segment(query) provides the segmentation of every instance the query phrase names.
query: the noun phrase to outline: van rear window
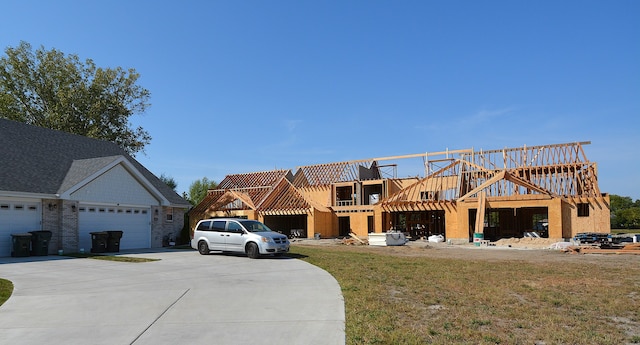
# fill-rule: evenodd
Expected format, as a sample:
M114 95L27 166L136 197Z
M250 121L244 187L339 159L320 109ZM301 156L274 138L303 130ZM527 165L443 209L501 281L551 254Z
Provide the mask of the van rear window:
M197 230L209 231L211 225L211 221L203 221L198 225Z

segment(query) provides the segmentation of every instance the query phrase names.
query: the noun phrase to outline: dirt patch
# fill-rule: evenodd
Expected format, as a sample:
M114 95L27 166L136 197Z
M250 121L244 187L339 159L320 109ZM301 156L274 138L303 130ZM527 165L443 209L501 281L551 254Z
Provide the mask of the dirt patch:
M401 246L344 245L341 239L295 239L291 240L293 246L297 245L310 246L330 246L352 251L383 253L398 256L412 257L459 258L474 260L497 261L506 261L517 260L533 262L572 262L584 264L595 263L606 266L612 266L640 264L640 255L610 254L572 254L556 249L549 249L552 244L556 242L548 239L536 238L515 238L499 240L488 245L476 246L472 243L466 244L449 244L445 242L435 243L422 240L410 241Z

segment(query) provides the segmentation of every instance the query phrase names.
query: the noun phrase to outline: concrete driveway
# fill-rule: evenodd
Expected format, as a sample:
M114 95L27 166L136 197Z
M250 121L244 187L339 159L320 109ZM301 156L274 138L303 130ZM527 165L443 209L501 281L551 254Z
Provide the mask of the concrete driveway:
M15 283L13 295L0 309L0 339L7 344L42 344L47 343L86 344L345 344L344 303L339 285L327 272L302 261L288 258L264 258L253 260L243 256L216 254L204 256L190 250L162 250L153 252L125 252L120 255L162 259L156 262L126 263L88 259L77 259L58 256L15 258L8 257L0 258L0 276Z

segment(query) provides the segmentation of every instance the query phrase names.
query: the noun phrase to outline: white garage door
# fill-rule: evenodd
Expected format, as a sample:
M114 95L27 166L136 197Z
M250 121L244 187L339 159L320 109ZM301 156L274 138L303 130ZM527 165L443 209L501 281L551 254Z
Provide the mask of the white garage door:
M123 235L120 241L120 249L126 249L151 248L151 233L150 208L146 207L129 207L81 204L79 206L79 247L89 253L92 245L91 232L115 230L123 231Z
M36 230L41 230L42 211L41 210L41 202L12 200L4 200L0 199L0 256L11 256L12 239L11 234L19 233L23 233Z

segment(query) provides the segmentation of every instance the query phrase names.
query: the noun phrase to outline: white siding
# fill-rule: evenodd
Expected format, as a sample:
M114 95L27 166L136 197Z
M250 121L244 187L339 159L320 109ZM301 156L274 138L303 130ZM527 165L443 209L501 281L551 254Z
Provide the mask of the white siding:
M111 169L71 194L71 199L81 201L101 203L125 204L134 205L158 205L159 201L145 188L121 165L117 165Z

